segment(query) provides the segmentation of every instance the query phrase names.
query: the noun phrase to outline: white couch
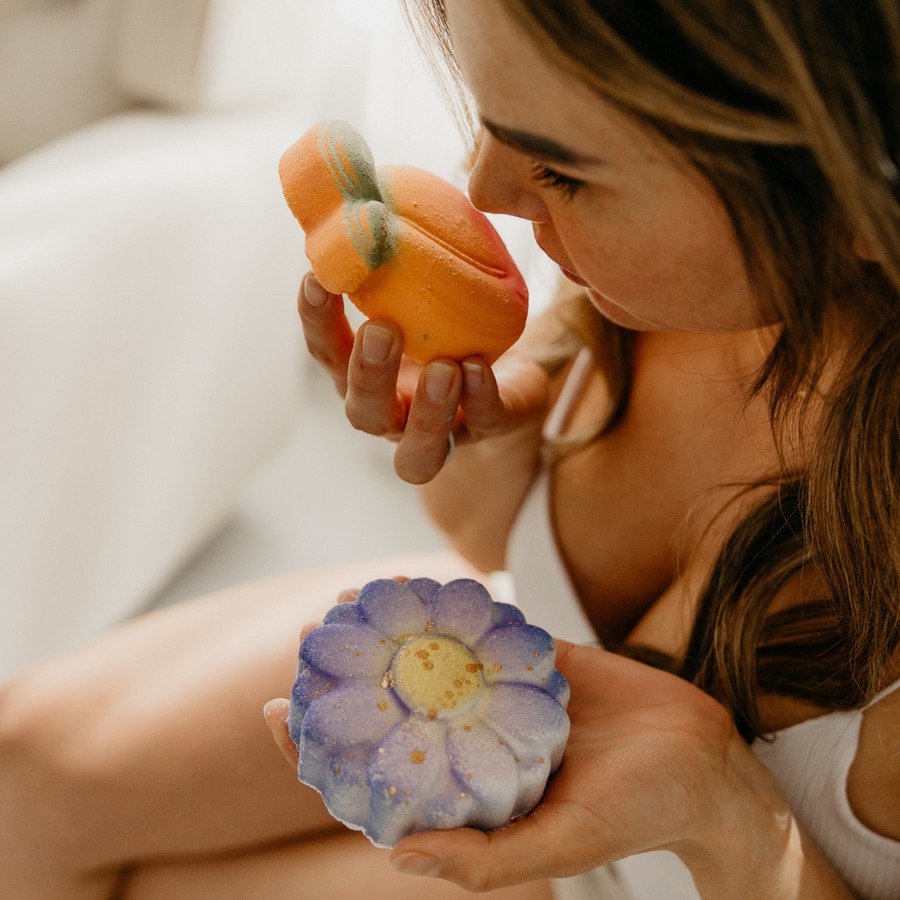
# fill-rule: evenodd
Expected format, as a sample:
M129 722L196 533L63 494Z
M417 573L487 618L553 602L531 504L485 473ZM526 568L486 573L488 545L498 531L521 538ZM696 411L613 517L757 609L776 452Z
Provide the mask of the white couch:
M72 647L140 609L225 520L245 485L297 419L299 385L309 371L295 316L296 283L305 267L301 233L282 200L276 166L281 151L314 121L328 115L349 118L366 135L379 162L419 164L461 183L461 142L403 27L395 0L0 0L0 679L41 657ZM547 276L535 254L528 226L498 223L532 288Z
M351 49L366 36L321 0L0 0L0 678L43 656L71 647L135 611L220 524L245 481L284 436L297 412L297 386L305 365L294 307L297 281L303 270L302 234L283 203L277 178L277 156L309 124L326 113L353 116L360 101L326 55L338 27Z

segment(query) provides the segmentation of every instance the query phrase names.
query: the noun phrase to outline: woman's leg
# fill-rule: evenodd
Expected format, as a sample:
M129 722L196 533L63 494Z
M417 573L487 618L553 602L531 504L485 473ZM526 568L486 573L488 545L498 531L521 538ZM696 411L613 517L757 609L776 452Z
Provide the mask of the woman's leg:
M464 900L474 895L444 881L402 875L389 868L386 851L374 848L362 835L343 831L337 835L290 844L224 859L213 859L150 867L137 871L125 884L121 900L249 900L254 897L269 900L353 900L423 900ZM551 900L552 892L547 882L537 882L485 894L493 900Z
M295 780L263 720L262 706L271 697L287 696L294 677L300 626L321 617L340 590L379 577L428 575L442 581L471 572L456 556L442 554L382 560L279 578L236 588L138 618L75 652L33 668L0 691L0 870L6 896L22 900L93 900L110 896L122 870L154 861L232 853L305 834L314 834L333 824L315 793Z

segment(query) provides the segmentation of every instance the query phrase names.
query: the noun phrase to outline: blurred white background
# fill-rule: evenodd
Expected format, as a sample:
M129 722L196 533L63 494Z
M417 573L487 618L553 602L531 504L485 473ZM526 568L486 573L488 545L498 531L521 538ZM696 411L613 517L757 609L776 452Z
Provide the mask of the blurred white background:
M297 284L306 267L300 230L283 203L276 171L280 153L320 117L346 117L366 136L379 163L415 163L462 184L462 143L407 33L394 0L0 0L0 679L33 661L72 647L140 610L278 571L441 545L410 488L392 475L390 446L350 430L332 386L305 357L295 307ZM539 303L552 274L533 252L528 226L497 222Z

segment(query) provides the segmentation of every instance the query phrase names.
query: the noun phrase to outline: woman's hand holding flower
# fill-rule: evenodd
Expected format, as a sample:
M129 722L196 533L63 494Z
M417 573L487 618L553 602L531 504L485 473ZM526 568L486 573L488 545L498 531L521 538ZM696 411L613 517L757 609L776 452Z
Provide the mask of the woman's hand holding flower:
M392 860L400 871L442 877L477 892L541 878L570 876L636 853L662 849L674 851L689 866L702 895L719 898L774 897L850 897L828 869L811 875L804 868L804 858L817 855L800 832L770 775L737 733L727 712L712 698L680 678L612 653L558 641L557 665L571 685L571 734L561 767L552 780L540 806L533 813L489 834L467 829L412 835L393 849Z

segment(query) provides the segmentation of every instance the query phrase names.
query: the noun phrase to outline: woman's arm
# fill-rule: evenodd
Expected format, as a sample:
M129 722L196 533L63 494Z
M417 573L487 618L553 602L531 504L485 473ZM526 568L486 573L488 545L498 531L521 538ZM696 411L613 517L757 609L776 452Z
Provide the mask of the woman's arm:
M519 353L511 353L496 363L495 372L485 364L471 360L462 365L466 385L462 399L461 435L453 457L436 478L421 487L423 502L431 518L446 535L451 545L482 572L503 568L508 535L522 500L534 476L538 462L547 390L547 377L531 360Z
M354 334L344 315L342 297L325 292L312 276L306 276L298 304L308 348L316 360L327 370L344 399L347 418L356 429L395 441L394 468L402 479L422 486L426 508L454 546L482 570L501 567L508 529L535 471L540 443L540 429L548 407L549 380L544 370L525 352L514 348L492 367L477 358L460 361L441 359L422 367L403 356L400 331L389 321L368 321ZM445 466L451 429L459 445L453 459Z

